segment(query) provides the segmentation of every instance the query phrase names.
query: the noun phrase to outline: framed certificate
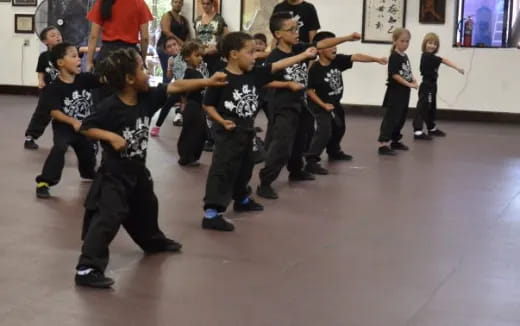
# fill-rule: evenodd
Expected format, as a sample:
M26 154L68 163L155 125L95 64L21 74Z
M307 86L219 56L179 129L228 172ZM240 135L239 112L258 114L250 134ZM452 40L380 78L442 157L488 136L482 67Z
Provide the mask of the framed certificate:
M33 33L34 31L34 15L30 14L15 14L15 33Z

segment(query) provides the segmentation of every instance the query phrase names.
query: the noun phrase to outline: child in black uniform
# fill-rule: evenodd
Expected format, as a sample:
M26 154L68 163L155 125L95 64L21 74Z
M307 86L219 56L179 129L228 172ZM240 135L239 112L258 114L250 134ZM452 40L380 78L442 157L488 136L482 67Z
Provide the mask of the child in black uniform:
M345 153L341 149L340 144L346 130L345 123L345 113L340 101L343 95L344 87L343 83L342 72L352 68L354 62L376 62L383 65L387 65L387 58L378 58L362 54L347 55L337 54L337 47L328 48L319 51L319 60L313 63L309 72L309 85L307 93L310 100L309 105L314 114L317 127L312 140L309 150L306 155L307 164L305 168L307 172L314 174L326 174L329 172L319 164L321 154L326 147L328 155L330 161L342 161L351 160L353 157ZM316 42L324 39L336 37L332 32L318 32L313 40Z
M380 144L378 151L379 155L396 155L396 150L408 150L408 147L400 141L402 137L401 131L405 123L409 106L410 92L411 88L417 89L418 85L416 80L413 75L410 62L405 52L408 48L411 36L410 32L406 29L402 28L396 28L392 34L393 44L388 64L388 71L387 88L384 99L383 106L386 109L380 129L380 135L378 140Z
M275 76L277 81L294 81L303 85L305 89L295 92L285 89L276 89L272 100L273 114L272 130L268 130L268 150L264 168L260 172L260 184L257 190L257 194L262 197L272 199L278 198L277 194L270 185L275 181L285 164L290 172L289 179L295 181L314 180L314 176L304 170L303 154L308 150L314 128L314 119L306 104L305 91L308 79L308 62L305 61L286 68ZM270 29L278 43L277 48L272 51L266 62L274 62L297 54L314 45L309 43L299 43L298 24L294 17L289 12L277 12L270 19ZM359 34L355 34L337 38L330 38L319 41L315 45L320 49L331 47L347 41L352 41L359 38Z
M42 172L36 179L37 184L36 195L40 198L50 198L49 187L55 185L59 182L64 166L67 147L72 146L78 158L78 164L80 176L85 179L93 179L95 175L96 153L94 142L77 132L81 124L81 121L90 115L92 108L92 89L102 86L98 77L89 73L80 73L81 67L81 60L75 46L67 43L60 43L54 47L51 53L53 65L59 69L59 75L57 79L47 86L41 96L40 105L41 109L50 113L53 119L53 135L54 144L44 164Z
M57 28L53 26L45 27L40 34L40 40L47 46L47 50L41 53L39 57L36 71L38 76L38 87L42 92L53 80L57 78L59 72L52 64L50 55L53 48L62 42L62 38L61 34ZM37 106L32 116L28 126L25 132L25 137L24 148L34 150L38 149L39 147L35 142L43 133L45 129L50 122L51 121L50 112L42 109L39 101Z
M209 88L205 94L204 106L210 117L216 122L215 129L215 149L206 185L206 194L204 198L204 217L202 221L202 228L223 231L233 231L235 226L222 216L232 198L234 201L234 210L238 212L264 210L262 206L249 197L249 190L248 185L254 165L253 154L254 120L258 106L258 91L272 80L272 72L278 71L316 55L316 49L310 48L298 55L263 66L255 66L255 45L251 36L241 32L227 34L223 41L223 53L229 62L224 70L228 77L229 85L224 88Z
M197 91L186 94L186 103L183 115L184 118L182 130L178 140L178 152L180 157L178 163L183 166L196 166L201 156L206 139L207 132L206 117L202 108L202 101L204 90L197 90ZM184 60L187 64L187 68L184 74L184 79L199 79L204 78L203 74L197 69L203 62L202 58L203 52L203 47L199 42L189 41L184 44L181 54Z
M440 44L439 37L434 33L429 33L425 35L422 45L422 53L420 68L421 73L423 77L422 82L419 88L419 99L417 104L417 108L413 124L414 132L414 139L425 140L432 140L431 136L446 136L446 133L436 127L435 121L437 106L436 102L437 92L437 88L438 70L441 63L443 63L464 75L464 69L460 68L446 58L441 58L436 55L439 49ZM428 131L427 134L423 132L423 122L425 123Z
M154 192L150 173L145 164L147 149L150 121L153 115L166 101L167 93L177 93L194 91L203 87L224 85L225 74L218 74L210 79L183 80L153 88L148 87L148 77L141 56L133 49L121 49L114 52L101 63L101 74L107 79L109 86L116 90L115 94L104 100L94 114L82 123L81 132L89 137L100 140L103 147L103 156L102 165L87 197L83 236L82 252L78 262L75 280L77 285L102 288L110 287L115 281L104 276L104 271L108 263L109 253L108 247L122 225L138 245L146 252L178 252L182 245L166 237L158 227L158 203Z

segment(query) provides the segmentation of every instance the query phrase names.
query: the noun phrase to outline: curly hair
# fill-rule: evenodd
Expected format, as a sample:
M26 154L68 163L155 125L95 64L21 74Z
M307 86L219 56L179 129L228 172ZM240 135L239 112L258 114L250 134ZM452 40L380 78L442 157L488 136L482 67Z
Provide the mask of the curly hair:
M126 75L135 75L138 64L139 53L133 48L125 48L123 49L119 49L113 52L100 62L99 67L99 73L107 82L109 86L117 90L122 90L126 85Z

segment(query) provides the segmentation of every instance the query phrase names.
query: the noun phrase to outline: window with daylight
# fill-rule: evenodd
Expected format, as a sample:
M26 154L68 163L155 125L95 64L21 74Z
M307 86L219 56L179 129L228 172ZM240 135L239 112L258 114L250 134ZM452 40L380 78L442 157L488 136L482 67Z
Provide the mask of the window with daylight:
M516 47L520 40L520 18L518 14L520 7L520 0L458 0L457 16L458 20L455 33L455 42L456 46L469 47L498 48L512 47Z

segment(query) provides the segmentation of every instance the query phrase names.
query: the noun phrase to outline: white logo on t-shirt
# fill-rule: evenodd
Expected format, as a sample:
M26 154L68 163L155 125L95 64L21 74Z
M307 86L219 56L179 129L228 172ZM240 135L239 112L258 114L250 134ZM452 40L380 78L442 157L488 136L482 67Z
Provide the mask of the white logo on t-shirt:
M72 98L65 97L64 101L63 112L69 116L77 120L81 121L90 115L92 104L93 106L92 96L90 92L86 90L79 91L75 90L72 94Z
M402 67L399 73L403 78L409 82L412 82L413 80L413 75L409 60L407 61L402 63Z
M127 141L127 146L121 154L121 158L132 158L137 157L143 159L145 158L148 142L150 119L148 116L143 118L137 118L135 129L131 129L127 127L123 130L122 136Z
M307 87L308 77L307 67L307 63L304 62L302 63L295 64L289 67L285 68L284 73L284 79L288 81L293 81L301 84L306 87Z
M49 60L48 65L45 69L45 73L49 75L51 80L52 81L53 81L57 78L59 74L59 70L56 69L52 63Z
M327 94L330 96L339 95L343 93L343 87L341 79L341 71L335 68L329 71L326 75L325 80L329 85L329 87L333 90Z
M252 117L258 108L258 96L254 85L251 90L247 84L243 85L241 90L237 89L233 91L233 101L225 101L224 104L225 108L231 112L237 114L241 118L245 118Z

